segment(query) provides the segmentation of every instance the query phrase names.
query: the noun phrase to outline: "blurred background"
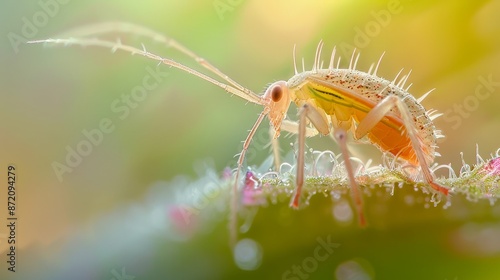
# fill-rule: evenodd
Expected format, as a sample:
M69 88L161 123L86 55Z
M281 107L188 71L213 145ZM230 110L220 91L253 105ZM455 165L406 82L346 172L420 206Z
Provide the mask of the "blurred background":
M345 68L354 47L362 53L357 68L364 71L385 52L378 74L391 81L401 68L413 71L408 81L412 83L411 91L417 98L432 88L437 88L423 103L426 108L433 108L445 114L434 122L446 137L439 142L441 156L435 160L442 165L450 163L457 172L462 165L460 152L468 164L476 163L476 143L482 157L486 159L499 148L500 60L500 1L264 1L209 0L183 1L42 1L3 1L0 5L0 58L1 118L0 149L1 185L6 186L7 165L14 164L17 170L17 197L19 272L9 274L4 260L0 268L1 279L26 279L19 275L42 276L35 268L47 263L46 277L53 279L69 274L50 274L64 270L66 256L71 252L78 256L78 249L67 249L77 234L81 240L99 240L102 227L113 230L113 221L119 224L127 221L127 214L132 204L147 209L147 198L158 184L174 188L178 175L197 180L207 164L219 173L226 167L235 168L234 157L261 109L245 102L196 77L168 67L158 68L163 78L143 99L128 106L124 98L156 68L157 63L142 57L95 47L48 47L24 44L28 40L48 38L72 28L107 21L123 21L135 23L158 31L177 40L212 63L239 83L258 93L270 82L289 79L293 74L292 49L296 45L298 58L304 57L306 68L311 68L318 41L325 41L325 61L333 45L340 50ZM469 270L478 265L478 274L462 275L452 269L434 268L427 279L490 279L480 255ZM143 43L148 50L203 71L194 61L147 39L131 38L135 47ZM220 269L206 268L206 279L230 278L241 272L229 259ZM124 265L112 259L102 267L102 274L90 274L81 279L121 279L112 272L121 272ZM139 279L152 279L153 271L172 260L166 258L140 270L129 272ZM91 132L101 127L103 121L109 129L88 151L81 144ZM308 139L309 146L319 150L337 148L329 138ZM248 156L248 165L259 165L269 154L265 148ZM78 267L96 255L113 250L103 245L102 251L82 253L81 260L76 257L74 266ZM87 152L62 172L70 153L79 148ZM3 259L7 251L6 227L0 228L0 251ZM6 222L6 188L2 187L0 219ZM380 153L371 147L362 147L366 158L380 159ZM213 241L228 256L227 235ZM374 278L385 279L382 268L374 266ZM340 263L356 256L332 259L331 270ZM305 251L311 253L317 241L313 236ZM272 260L279 266L291 266L294 262L279 264L279 254ZM498 261L500 249L486 256ZM255 268L270 279L281 277ZM339 279L370 279L366 278L343 278L332 272L324 272ZM140 247L143 255L156 249ZM292 139L281 139L285 150ZM118 104L129 112L112 110ZM239 276L253 278L257 274L243 274ZM291 108L290 115L294 117L296 108ZM220 232L226 233L223 220ZM186 248L199 246L188 242ZM372 236L372 242L383 242ZM420 230L427 231L424 223Z

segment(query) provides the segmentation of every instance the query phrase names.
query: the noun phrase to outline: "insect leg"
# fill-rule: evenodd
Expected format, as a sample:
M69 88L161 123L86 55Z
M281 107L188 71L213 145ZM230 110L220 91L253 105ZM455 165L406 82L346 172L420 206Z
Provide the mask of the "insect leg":
M281 130L284 131L295 134L299 134L299 122L296 122L288 120L283 120L281 126ZM318 135L319 131L313 127L310 127L306 126L305 129L305 137L312 137ZM273 130L273 134L274 136L274 132Z
M260 114L258 118L249 133L243 145L243 149L239 155L238 161L238 165L235 177L235 182L233 186L230 207L230 219L229 223L230 231L230 244L232 247L236 244L237 238L237 222L238 202L239 194L238 190L239 176L243 163L246 152L255 133L264 118L268 113L268 108L266 107Z
M298 153L296 167L297 171L296 180L296 189L294 197L292 199L290 206L294 208L298 208L303 183L304 179L304 156L305 136L306 118L309 108L308 104L301 107L299 112L299 116L298 139Z
M284 131L295 134L299 134L299 123L297 122L292 121L288 120L283 120L281 127L281 130ZM306 130L305 135L307 138L315 136L319 134L319 132L316 128L308 126L306 126ZM355 150L351 146L347 145L348 150L350 155L353 155L359 158L361 158L360 154L358 157L359 153ZM338 142L334 135L330 132L329 137L338 144ZM274 135L274 130L272 130L270 135Z
M355 132L355 136L358 140L365 135L380 121L381 121L390 110L396 106L399 111L406 131L411 141L412 147L415 152L426 182L435 190L447 195L449 190L436 182L434 177L429 168L424 155L421 145L421 141L416 134L416 130L412 121L411 113L409 111L406 105L398 96L390 95L385 98L374 107L359 124Z
M366 227L366 220L364 215L362 197L357 182L355 181L354 172L350 159L350 156L347 145L347 134L344 129L339 127L334 130L334 136L341 149L342 155L347 172L350 186L351 186L351 194L353 198L355 205L357 209L359 225L362 227Z
M279 170L280 164L281 164L279 152L280 152L278 140L274 138L275 130L271 128L270 131L271 138L274 157L274 161L276 170ZM290 133L297 134L299 133L299 123L294 121L287 120L283 120L280 127L282 131L285 131ZM305 137L311 137L315 136L319 133L317 129L313 128L315 127L306 126L305 129Z
M273 159L275 167L275 169L277 172L280 168L281 163L280 150L279 143L278 139L274 137L275 133L275 131L271 126L269 129L269 133L271 141L271 146L273 154Z
M301 107L299 111L298 132L298 149L297 164L296 189L295 194L292 198L290 206L294 208L298 208L301 193L304 180L304 164L305 149L306 125L306 118L310 120L317 130L323 134L328 134L329 130L329 125L324 116L324 112L320 112L313 104L304 103Z

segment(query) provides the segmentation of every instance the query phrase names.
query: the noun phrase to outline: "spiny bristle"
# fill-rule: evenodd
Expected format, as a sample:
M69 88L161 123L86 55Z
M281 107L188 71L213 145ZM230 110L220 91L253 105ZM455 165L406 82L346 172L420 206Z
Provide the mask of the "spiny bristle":
M404 69L403 67L401 70L400 68L400 70L392 81L391 84L396 85L396 80L397 80L399 76L402 72Z
M409 74L404 75L399 82L398 81L397 87L403 88L406 82L412 71L411 69L408 73Z
M313 64L312 71L315 72L319 69L320 69L320 59L323 45L323 41L321 39L320 42L319 42L316 50L314 62Z
M420 103L432 92L436 89L434 88L430 90L416 100L418 101L416 102Z
M355 60L353 67L353 71L354 70L357 68L357 64L360 56L360 53L358 53Z
M293 51L293 58L294 72L296 76L298 73L296 59L296 44L294 44Z
M336 51L336 46L335 46L332 51L332 53L330 58L329 67L327 67L331 70L333 70Z
M377 72L380 64L384 55L385 55L385 52L383 52L378 61L376 65L375 69L373 73L374 76L377 76Z
M410 83L407 87L406 89L405 87L405 91L408 92L410 88L413 84L414 83Z
M349 70L353 70L353 64L356 51L356 49L354 49L352 53L351 58L349 64L349 68L348 68Z
M432 121L439 117L445 115L442 113L436 113L432 115L429 115L429 119Z
M373 74L371 73L375 65L375 63L372 63L369 68L367 72L368 76L369 75Z
M442 134L440 130L434 130L434 134L436 139L445 138L445 135Z

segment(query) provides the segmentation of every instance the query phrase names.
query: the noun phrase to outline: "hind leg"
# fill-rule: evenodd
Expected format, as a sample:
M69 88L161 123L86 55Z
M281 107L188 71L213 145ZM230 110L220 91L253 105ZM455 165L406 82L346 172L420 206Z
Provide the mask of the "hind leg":
M386 97L375 106L359 124L355 132L355 138L359 139L366 135L371 129L387 115L392 108L396 107L400 113L406 132L411 141L412 148L415 152L425 180L433 189L447 195L449 190L436 182L434 177L428 166L420 141L416 133L416 129L413 123L412 116L405 103L397 96L392 95Z

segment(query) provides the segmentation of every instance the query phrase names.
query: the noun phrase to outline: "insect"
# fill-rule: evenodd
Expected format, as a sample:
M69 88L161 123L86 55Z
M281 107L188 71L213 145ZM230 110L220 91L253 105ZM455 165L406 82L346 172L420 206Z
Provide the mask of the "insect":
M304 156L305 138L319 134L324 135L332 135L341 148L353 199L358 213L358 220L361 226L367 225L363 212L361 192L356 182L347 147L347 133L352 133L355 140L365 138L382 151L419 168L424 179L434 190L447 195L449 190L437 183L429 167L436 155L436 139L442 136L432 122L439 115L432 111L426 111L420 103L430 92L417 99L412 96L404 86L409 74L398 80L389 81L377 76L377 70L381 60L366 73L355 69L360 54L353 53L348 69L339 68L340 58L336 59L334 47L327 69L322 67L321 55L323 46L322 41L318 45L312 70L299 72L295 60L295 47L293 52L294 74L288 81L278 81L271 84L261 96L234 81L211 64L176 41L149 29L129 23L104 23L81 28L71 32L73 38L65 39L52 39L33 41L28 43L43 43L90 45L109 48L113 51L120 50L141 55L192 74L213 84L231 94L264 107L244 142L243 149L238 158L231 205L231 240L236 241L236 212L238 200L238 183L246 152L256 131L266 117L270 122L274 131L274 138L277 138L282 130L298 135L298 151L296 169L296 189L290 203L293 208L299 207L304 177ZM167 58L148 52L144 46L140 49L121 42L95 38L94 36L112 32L127 33L149 37L185 54L225 81L224 83L191 68ZM292 102L298 106L298 121L287 120L286 115Z

